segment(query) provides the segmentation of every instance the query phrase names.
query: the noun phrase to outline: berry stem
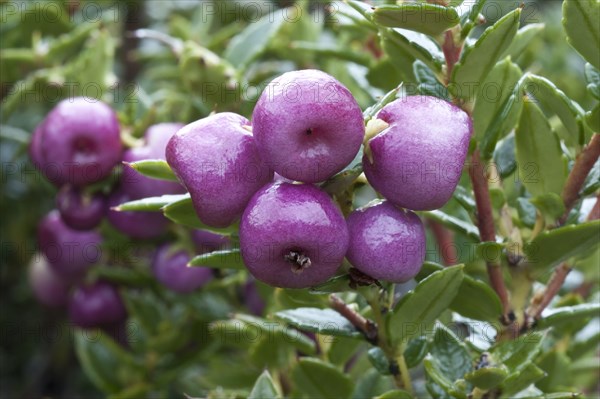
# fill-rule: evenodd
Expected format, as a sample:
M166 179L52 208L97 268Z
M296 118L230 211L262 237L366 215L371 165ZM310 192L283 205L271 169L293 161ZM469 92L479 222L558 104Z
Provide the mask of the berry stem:
M363 333L368 342L374 345L378 345L378 326L372 321L367 319L349 307L344 301L334 294L331 294L329 298L330 306L348 320L356 328Z
M488 180L485 166L480 157L479 148L473 152L472 159L472 164L469 171L475 197L477 212L477 222L482 242L495 242L495 232L494 221L489 191ZM489 259L486 263L491 286L498 295L503 308L502 321L505 325L510 323L509 315L511 312L508 292L503 279L501 265L497 262Z
M568 177L562 192L562 197L565 207L565 212L559 221L559 225L563 225L568 216L570 211L575 203L579 198L579 193L584 183L587 176L598 159L600 155L600 134L594 133L588 145L578 154L573 167Z

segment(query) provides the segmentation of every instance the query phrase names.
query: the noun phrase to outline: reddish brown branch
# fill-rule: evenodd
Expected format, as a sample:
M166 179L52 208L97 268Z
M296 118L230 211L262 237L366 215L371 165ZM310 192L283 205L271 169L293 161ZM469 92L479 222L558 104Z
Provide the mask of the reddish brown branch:
M536 295L532 301L530 308L527 312L528 318L532 318L534 321L539 319L543 311L556 295L564 283L567 276L572 269L564 262L556 267L544 291L538 296Z
M477 212L477 222L482 242L495 242L495 229L487 176L485 165L481 160L479 152L477 148L472 155L472 164L469 171L475 197ZM508 292L505 285L500 264L493 261L487 261L487 270L492 287L498 295L503 308L502 322L508 325L511 321L511 313Z
M562 192L562 197L565 207L565 212L560 220L560 224L563 224L566 220L570 211L575 203L579 198L579 193L584 183L586 178L600 155L600 134L595 133L589 143L576 158L575 163L568 177Z
M454 243L454 237L452 232L441 224L433 220L429 220L428 223L439 247L439 252L442 258L444 265L449 266L454 264L458 261L458 257L455 244Z
M590 221L600 219L600 194L598 194L596 200L596 202L594 206L588 215L587 220Z
M336 295L332 294L329 298L330 306L344 317L356 328L361 331L368 341L374 345L377 345L378 341L378 330L377 326L374 322L363 317L352 309L342 300Z
M446 30L445 35L444 42L442 46L442 50L445 57L447 68L446 74L448 82L449 81L453 68L460 58L462 48L456 45L454 38L453 32L450 30Z

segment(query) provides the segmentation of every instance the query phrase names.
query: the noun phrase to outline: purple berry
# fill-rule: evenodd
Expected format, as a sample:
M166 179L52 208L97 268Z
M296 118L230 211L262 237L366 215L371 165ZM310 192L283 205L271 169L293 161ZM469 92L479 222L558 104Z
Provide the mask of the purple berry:
M51 267L55 273L66 279L75 280L82 277L88 268L99 260L101 253L100 245L102 241L101 235L94 231L81 231L72 229L65 224L57 210L53 210L43 218L38 226L38 239L40 248L46 257Z
M135 199L130 197L121 188L111 194L108 200L108 205L109 209L107 213L107 218L111 225L124 234L132 238L143 239L155 238L165 233L169 221L164 217L162 213L156 212L120 211L112 209L117 206Z
M459 181L467 154L473 125L468 114L452 104L434 97L424 96L414 96L396 100L385 106L376 117L390 125L368 141L368 148L363 159L363 167L366 176L371 185L387 199L396 205L413 210L430 210L442 207L451 197Z
M158 281L165 286L173 291L181 293L189 293L199 288L208 282L212 277L212 269L205 267L188 267L187 265L191 258L189 254L183 249L178 250L170 245L164 245L158 249L152 264L153 273Z
M105 196L101 194L85 195L78 188L67 185L61 188L56 197L56 204L58 209L65 224L74 229L79 230L90 230L97 226L102 220L106 212L107 204Z
M266 185L252 197L242 217L239 231L242 257L251 274L258 279L270 285L287 288L303 288L324 282L335 274L343 259L348 246L349 237L345 221L340 211L327 194L311 184L299 185L279 182Z
M416 214L410 211L400 209L387 201L380 201L354 211L347 218L350 241L347 258L354 267L374 278L397 283L406 282L415 276L419 271L425 259L425 232L422 222Z
M255 107L252 117L253 133L261 153L278 174L292 180L314 183L325 180L341 170L351 162L359 150L365 134L363 115L359 106L348 89L330 75L317 70L303 70L286 73L275 79L266 87Z
M69 183L78 186L86 185L104 179L110 174L113 167L120 161L122 148L119 125L116 114L108 105L97 100L83 97L64 100L58 103L36 130L33 135L30 152L33 161L42 171L49 180L59 186Z
M72 322L78 326L84 328L91 328L98 327L122 321L127 317L126 310L119 293L114 286L105 282L99 281L92 284L82 285L76 288L69 301L69 315Z
M52 270L43 254L36 253L32 259L30 264L29 277L29 283L36 299L42 304L49 307L59 307L63 306L67 303L70 286L68 282Z
M249 124L248 119L233 113L219 113L194 122L181 129L169 142L166 152L166 159L179 179L189 191L196 211L200 220L211 227L226 227L239 218L252 195L261 187L272 179L273 173L258 153L253 136L246 128Z
M145 145L141 147L135 147L127 150L123 155L123 161L127 162L131 162L154 159L165 160L165 152L167 144L171 137L180 129L185 125L177 123L163 123L149 127L145 134ZM123 167L122 181L124 182L123 186L123 190L132 197L142 198L170 194L174 194L185 193L185 188L180 184L176 182L154 179L141 175L130 167Z

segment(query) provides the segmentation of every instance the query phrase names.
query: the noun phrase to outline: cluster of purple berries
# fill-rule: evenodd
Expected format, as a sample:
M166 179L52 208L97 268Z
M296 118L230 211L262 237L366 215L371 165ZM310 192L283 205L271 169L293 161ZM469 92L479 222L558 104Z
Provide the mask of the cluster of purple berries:
M285 73L268 85L256 104L251 121L235 113L219 113L186 125L171 138L166 148L166 159L176 175L189 192L199 219L211 227L226 227L238 220L241 255L246 266L254 277L270 285L287 288L303 288L324 282L335 274L345 257L356 268L374 278L394 282L405 282L417 274L425 258L425 232L419 217L410 210L429 210L441 207L449 200L459 180L468 149L472 128L470 117L456 106L434 97L416 96L396 100L383 107L374 120L369 122L366 131L361 109L347 88L328 74L314 69ZM345 168L357 154L364 143L363 170L368 181L384 198L352 212L345 218L333 200L319 185Z
M113 170L122 168L120 164L149 159L165 160L165 149L168 141L183 125L175 123L163 123L149 127L140 145L125 150L122 145L120 127L116 114L108 105L93 99L80 97L60 102L35 129L30 147L30 156L34 165L59 189L56 199L56 207L41 220L38 227L38 240L41 253L31 262L30 281L34 294L41 303L53 307L68 306L70 319L80 327L102 327L123 321L127 314L117 287L102 280L90 281L86 273L92 265L102 262L111 263L102 252L103 236L100 231L101 222L105 219L117 230L131 239L157 239L167 233L168 221L163 215L151 212L120 212L111 208L125 202L146 197L185 193L185 188L176 182L156 180L142 176L129 167L124 167L117 183L108 179ZM186 268L193 253L175 245L165 244L159 247L152 258L153 272L157 280L171 290L184 293L197 289L212 278L211 268ZM204 231L193 231L190 237L195 247L192 252L209 252L227 245L227 238Z

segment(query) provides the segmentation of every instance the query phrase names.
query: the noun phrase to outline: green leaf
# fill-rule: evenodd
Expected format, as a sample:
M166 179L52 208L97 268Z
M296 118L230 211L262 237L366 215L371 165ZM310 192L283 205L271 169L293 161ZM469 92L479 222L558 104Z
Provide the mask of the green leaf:
M413 397L409 392L402 390L393 390L385 393L381 395L376 397L375 399L413 399Z
M182 200L190 198L188 194L178 194L176 195L166 195L155 197L150 197L137 200L131 201L118 205L115 209L118 211L160 211L166 206L172 203Z
M415 31L433 36L436 36L451 28L459 23L459 17L455 9L433 4L425 3L411 4L410 2L397 5L384 5L375 7L372 13L373 20L376 24L388 27L402 28Z
M508 374L506 367L484 367L469 373L465 375L464 379L470 382L477 387L481 389L488 390L493 389L499 386L506 378Z
M376 116L379 111L385 106L395 100L396 100L398 93L402 86L401 84L387 93L382 97L374 104L366 109L363 113L363 117L366 122Z
M237 225L234 224L224 228L217 228L206 225L200 221L194 209L191 197L188 196L180 198L182 199L169 203L162 208L163 214L169 219L179 224L190 227L209 231L220 234L227 235L237 231Z
M179 181L175 175L168 164L165 160L155 159L150 160L143 160L129 163L125 163L125 165L132 168L142 175L152 178L162 180L175 181Z
M440 98L450 102L451 99L447 89L438 79L431 69L426 64L419 60L416 60L413 65L414 74L419 84L417 88L418 93L422 95L428 95Z
M517 87L522 74L521 69L507 58L496 64L478 90L477 99L473 112L473 127L476 140L482 141L483 154L486 159L490 157L496 146L496 142L510 132L516 126L521 109L522 101L516 101L519 97Z
M544 371L532 363L528 363L519 372L515 372L509 375L503 383L502 386L502 391L504 395L511 396L521 391L545 376Z
M517 58L529 45L533 41L535 37L539 37L546 26L542 23L531 23L518 30L513 41L508 48L504 52L501 57L502 58L509 56L513 59L517 59Z
M352 162L341 171L324 182L320 187L329 194L332 195L338 194L349 188L356 179L363 171L362 164L363 148L362 145Z
M576 50L591 64L597 68L600 68L600 24L597 23L600 19L600 2L597 0L565 0L563 3L563 18L562 23L567 36L567 40L572 47Z
M437 369L452 383L462 378L467 373L472 370L472 364L471 357L465 344L448 328L440 324L437 324L430 348L431 360Z
M521 180L530 193L534 196L552 192L560 195L566 178L566 169L562 159L562 154L559 141L551 128L547 119L538 107L532 102L525 99L518 127L515 134L516 142L516 152Z
M525 78L522 86L529 97L536 102L547 115L557 115L566 129L567 134L560 137L566 142L568 146L575 146L580 142L583 135L583 127L580 119L582 115L578 107L564 92L559 89L549 80L540 76L529 74Z
M356 383L354 391L352 394L351 399L356 399L375 398L379 395L390 389L390 382L388 377L383 376L373 369L369 369L359 377Z
M460 61L453 67L451 82L449 89L450 93L455 97L468 101L472 101L477 93L470 87L473 82L483 82L488 74L492 69L499 59L501 55L509 46L517 32L521 10L520 8L509 13L499 20L492 26L486 29L479 39L471 46L467 46L463 51Z
M274 399L280 397L278 393L274 383L268 371L266 369L259 377L253 387L247 399Z
M581 254L599 245L598 236L600 229L600 220L596 220L576 225L569 225L541 233L533 240L524 246L524 251L527 256L529 264L537 271L546 271L551 267L576 255Z
M466 274L459 287L457 294L450 303L449 308L465 317L477 320L496 322L500 316L502 311L500 300L497 295L489 285L483 281L477 280ZM429 262L425 262L420 272L416 277L416 281L420 281L434 272L444 270L444 266ZM477 297L477 302L472 299Z
M428 218L438 222L451 230L459 233L464 234L473 239L480 242L479 232L477 227L470 223L447 214L442 211L438 210L431 211L424 212L425 216Z
M567 357L565 353L554 348L542 354L537 361L537 366L541 368L546 373L546 377L542 378L536 383L536 387L546 392L558 391L562 387L566 386L571 380L569 367L571 360ZM570 397L574 397L572 393Z
M518 213L519 219L523 225L529 227L533 227L536 221L537 216L537 212L535 206L530 202L528 198L519 197L517 199L516 208Z
M219 250L203 254L196 256L189 262L189 266L197 266L214 268L219 269L231 269L244 270L245 266L239 248L233 249Z
M367 355L368 359L373 366L378 372L379 374L384 375L390 375L390 366L389 361L383 351L380 347L373 347L368 350Z
M380 33L383 48L385 52L395 64L403 64L408 63L412 66L414 59L420 60L432 70L436 73L441 73L444 60L436 43L431 40L428 36L418 33L401 29L383 29Z
M46 57L54 62L63 62L67 56L76 51L90 35L92 32L97 31L100 25L100 21L94 21L90 20L85 23L78 24L73 30L60 36L51 42L48 46L48 50L46 54Z
M553 326L557 326L566 323L591 317L597 316L600 311L600 303L589 303L587 304L583 304L571 306L568 306L552 309L544 313L544 317L538 321L537 326L540 328L545 328Z
M514 134L511 133L504 139L498 143L494 152L493 159L501 178L505 178L511 175L515 171L517 167L515 149L515 139Z
M468 212L473 212L476 207L475 201L470 191L464 187L460 185L458 185L453 194L453 198Z
M418 366L427 354L429 350L429 342L426 337L416 337L408 341L406 348L403 355L408 368L412 368Z
M428 357L423 362L426 374L429 380L434 382L437 389L440 389L447 394L454 391L454 387L452 383L436 366L432 357ZM434 397L442 397L437 391Z
M308 308L304 307L295 309L280 311L275 313L275 317L286 322L295 327L302 330L327 335L353 337L362 337L362 335L348 320L332 309Z
M532 362L540 351L544 335L544 333L534 332L523 335L514 340L502 342L491 349L491 353L496 361L507 366L511 373L520 372Z
M274 12L264 16L258 21L250 24L241 32L231 40L224 53L224 57L233 65L244 67L266 50L269 43L275 36L285 22L286 12Z
M86 375L96 387L107 393L115 393L120 391L122 386L117 377L116 371L120 369L119 360L105 343L106 339L103 334L97 331L90 333L86 333L79 331L75 336L75 351L79 361ZM95 337L101 338L98 341ZM94 337L93 339L87 337Z
M463 265L446 268L440 271L435 272L417 284L414 290L406 294L395 307L387 323L388 336L396 343L422 333L422 329L434 322L437 317L447 308L456 295L464 276Z
M598 103L591 111L587 112L585 116L585 120L588 126L596 132L600 131L600 103Z
M554 224L555 221L565 213L565 207L562 198L558 195L554 193L547 193L528 199L540 212L543 215L547 218L547 224L550 225Z
M324 283L314 286L310 288L310 293L315 294L327 294L341 292L350 290L350 276L347 274L343 274L345 275L336 276L330 279Z
M304 357L299 360L293 370L291 375L295 388L309 397L314 398L320 397L323 398L347 398L352 393L353 385L349 377L332 365L315 358L310 358Z
M600 100L600 71L596 68L593 67L590 63L586 63L585 68L585 76L587 84L587 88L591 95L598 100Z
M584 196L590 195L600 188L600 159L596 161L596 162L592 168L584 183L584 185L581 191Z

